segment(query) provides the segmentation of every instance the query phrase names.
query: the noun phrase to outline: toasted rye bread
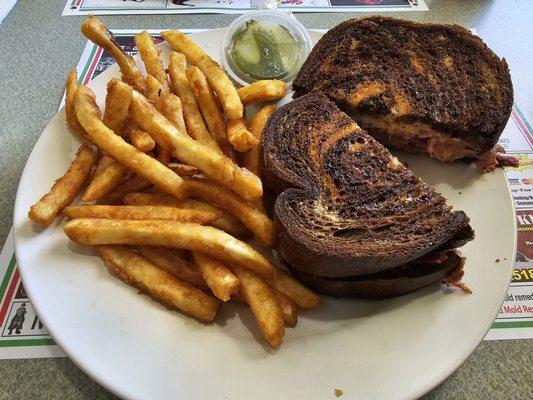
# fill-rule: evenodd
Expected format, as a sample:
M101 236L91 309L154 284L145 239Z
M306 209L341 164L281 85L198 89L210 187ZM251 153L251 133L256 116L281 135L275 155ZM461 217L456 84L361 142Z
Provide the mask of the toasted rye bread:
M450 276L457 274L461 277L464 260L455 250L443 251L438 250L417 260L389 270L367 275L361 275L345 278L325 278L311 275L293 268L289 267L292 274L309 288L321 293L335 297L385 298L398 296L412 292L435 283L440 282Z
M461 26L422 23L379 16L373 16L344 22L327 32L315 46L293 83L296 97L320 89L341 108L353 117L359 125L383 144L408 151L426 153L445 162L460 159L483 159L497 142L510 116L513 100L513 89L507 63L494 54L480 38Z
M435 250L448 250L462 245L474 236L467 216L461 211L452 211L443 197L418 178L374 139L358 127L356 123L320 92L314 92L297 99L277 110L269 120L262 135L262 172L265 184L277 197L272 211L278 228L278 249L281 255L292 267L309 275L327 278L341 278L378 273L413 261Z

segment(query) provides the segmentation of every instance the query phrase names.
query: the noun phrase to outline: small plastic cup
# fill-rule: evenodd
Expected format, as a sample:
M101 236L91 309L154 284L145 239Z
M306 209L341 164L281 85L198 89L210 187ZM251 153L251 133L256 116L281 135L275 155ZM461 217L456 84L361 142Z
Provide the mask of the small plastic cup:
M310 52L312 45L311 37L305 27L292 15L282 11L276 10L257 10L245 14L234 20L232 24L229 26L223 41L223 45L221 51L221 61L223 67L234 81L244 86L258 80L248 76L245 71L240 70L235 63L230 62L231 57L232 41L235 34L246 27L246 22L252 20L259 22L278 24L286 28L298 43L298 59L296 63L296 68L288 75L281 79L286 82L291 82Z

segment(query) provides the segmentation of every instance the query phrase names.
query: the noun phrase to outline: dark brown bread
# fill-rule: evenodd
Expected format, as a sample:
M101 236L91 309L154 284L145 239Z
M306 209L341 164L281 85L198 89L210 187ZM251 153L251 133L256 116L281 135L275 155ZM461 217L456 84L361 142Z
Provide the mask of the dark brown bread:
M483 41L466 29L456 25L429 24L378 16L349 20L328 31L315 46L293 83L293 88L298 96L320 89L343 110L350 114L362 128L366 130L383 144L409 151L427 153L436 158L446 161L462 158L480 159L495 145L509 118L513 101L513 89L507 63L492 52ZM405 136L405 126L423 132L415 138ZM386 117L379 125L374 119Z
M468 217L461 211L453 211L445 204L445 199L418 178L375 140L358 127L356 123L320 92L314 92L297 99L277 110L269 120L262 135L262 172L265 184L277 197L273 211L278 230L278 249L284 259L294 268L315 276L328 277L346 277L380 272L405 264L439 248L453 248L472 238Z
M462 277L462 270L465 260L454 250L442 252L437 251L402 266L378 273L345 278L325 278L311 275L289 267L290 272L299 280L311 289L324 294L336 297L381 298L395 297L409 293L438 282L442 282L445 278L458 274Z

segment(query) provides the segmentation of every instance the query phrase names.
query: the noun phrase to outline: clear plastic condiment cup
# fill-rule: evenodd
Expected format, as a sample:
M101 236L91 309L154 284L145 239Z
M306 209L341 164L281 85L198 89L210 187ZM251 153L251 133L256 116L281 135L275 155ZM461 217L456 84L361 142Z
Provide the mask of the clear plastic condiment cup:
M296 64L291 73L281 79L287 82L291 82L310 52L312 45L311 37L305 28L293 15L283 11L277 10L257 10L245 14L234 20L228 29L224 38L221 53L221 62L223 67L234 81L243 86L252 83L257 80L238 67L235 62L230 62L233 41L235 34L245 28L248 21L254 20L260 23L277 24L286 28L296 41L298 48L298 57Z

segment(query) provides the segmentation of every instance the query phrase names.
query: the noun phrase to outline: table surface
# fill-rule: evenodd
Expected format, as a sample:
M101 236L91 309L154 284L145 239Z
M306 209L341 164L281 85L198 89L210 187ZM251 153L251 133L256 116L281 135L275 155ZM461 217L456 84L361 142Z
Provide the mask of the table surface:
M0 165L0 243L4 242L11 226L14 200L19 179L27 158L42 130L55 113L63 94L66 71L76 65L86 40L78 30L84 17L60 17L66 0L31 1L20 0L0 26L0 146L3 150ZM533 120L533 77L529 63L533 58L533 1L527 0L474 1L454 0L426 1L431 9L427 12L399 13L382 13L388 15L422 21L459 24L469 28L476 28L478 33L497 54L506 58L512 73L516 100L529 120ZM533 354L533 340L483 342L457 371L441 385L426 395L423 399L533 399L533 375L530 370ZM56 399L109 399L116 398L93 381L67 358L53 359L0 360L0 399ZM145 16L102 16L103 22L113 29L152 28L215 28L227 26L236 15L149 15ZM354 13L330 14L310 14L296 14L307 28L330 28L345 20L362 15Z

